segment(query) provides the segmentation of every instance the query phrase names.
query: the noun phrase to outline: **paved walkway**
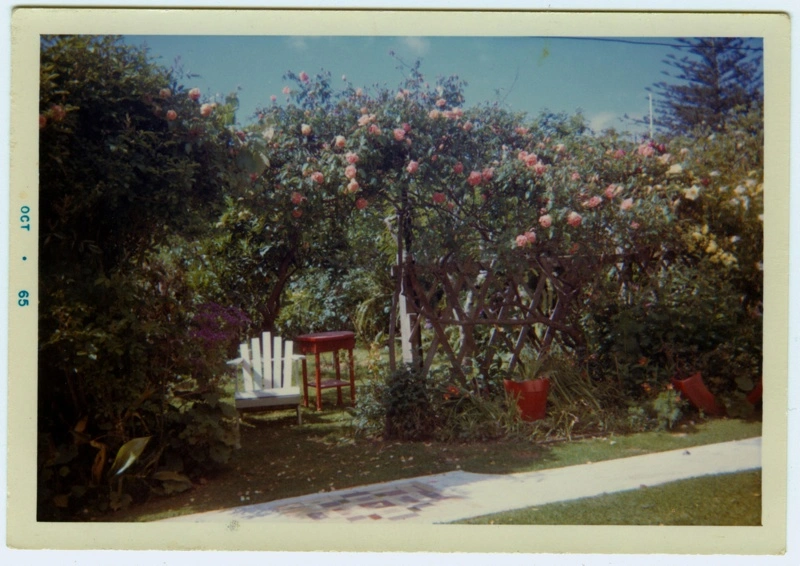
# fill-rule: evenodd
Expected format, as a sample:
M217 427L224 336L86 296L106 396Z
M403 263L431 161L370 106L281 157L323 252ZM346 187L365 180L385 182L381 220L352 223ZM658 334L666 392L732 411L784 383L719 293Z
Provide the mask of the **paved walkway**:
M329 522L352 523L376 521L407 521L417 523L444 523L503 511L636 489L700 476L761 469L761 438L748 439L568 467L512 474L479 474L459 471L376 484L209 512L172 518L167 521L200 522L221 521L306 522Z

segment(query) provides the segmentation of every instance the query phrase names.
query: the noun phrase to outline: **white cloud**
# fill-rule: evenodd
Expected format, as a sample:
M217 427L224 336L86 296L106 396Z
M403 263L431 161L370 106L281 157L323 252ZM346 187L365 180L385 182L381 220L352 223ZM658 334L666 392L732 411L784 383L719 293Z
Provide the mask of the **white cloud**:
M621 125L618 115L612 112L602 112L589 117L588 116L589 125L594 131L599 133L606 129L613 127L614 128L620 129Z
M406 48L408 48L413 54L418 56L427 53L430 47L430 41L424 38L411 36L413 37L405 37L402 41Z

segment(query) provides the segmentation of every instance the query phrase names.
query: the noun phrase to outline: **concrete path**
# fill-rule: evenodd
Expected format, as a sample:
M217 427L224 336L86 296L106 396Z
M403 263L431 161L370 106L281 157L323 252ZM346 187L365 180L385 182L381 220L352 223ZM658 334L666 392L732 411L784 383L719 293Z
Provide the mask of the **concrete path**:
M405 521L428 524L449 522L504 511L648 487L693 477L761 469L761 437L744 440L702 446L568 467L512 474L480 474L458 471L310 495L223 510L172 518L167 521L197 522L250 521L277 522L329 522L352 523L376 521Z

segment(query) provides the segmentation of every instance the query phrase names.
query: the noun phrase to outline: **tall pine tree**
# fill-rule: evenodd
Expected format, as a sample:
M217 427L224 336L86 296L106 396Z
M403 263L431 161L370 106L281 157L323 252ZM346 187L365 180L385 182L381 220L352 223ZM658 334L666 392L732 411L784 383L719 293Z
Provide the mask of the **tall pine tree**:
M679 38L675 48L686 54L680 58L669 53L664 60L671 70L662 72L676 82L657 82L652 90L655 94L656 114L655 122L660 130L675 134L685 133L698 126L706 126L715 131L724 130L726 125L738 114L746 112L753 106L763 104L762 52L760 47L741 38Z

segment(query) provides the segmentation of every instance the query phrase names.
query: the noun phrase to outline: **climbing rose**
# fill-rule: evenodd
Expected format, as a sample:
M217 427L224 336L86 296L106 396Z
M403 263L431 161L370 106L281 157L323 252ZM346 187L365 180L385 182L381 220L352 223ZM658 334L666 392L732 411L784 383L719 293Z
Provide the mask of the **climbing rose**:
M270 98L271 102L275 103L277 100L277 96L275 95L271 95Z
M374 135L378 135L382 132L379 126L375 124L371 124L368 130L369 133Z
M405 133L409 133L411 130L412 129L410 124L406 123L404 123L403 122L402 127Z
M374 116L372 115L367 114L363 114L359 117L358 122L357 122L359 126L364 126L371 122Z
M617 151L613 153L613 155L616 159L620 159L625 156L625 151L621 149L618 149Z
M430 119L435 119L439 118L441 114L439 110L434 109L430 111L428 115Z
M363 95L363 89L361 88L357 88L355 92L355 95L358 97L362 97Z
M394 139L397 141L402 141L405 137L406 132L404 129L400 128L395 128L393 131Z
M538 174L542 174L546 171L547 167L544 163L540 162L535 164L533 168L534 172Z
M364 198L358 198L355 204L357 209L361 210L365 209L368 205L368 201Z
M480 172L476 171L472 171L469 175L467 181L470 185L475 186L479 185L482 181L482 176Z
M441 204L446 201L446 197L444 193L440 192L434 192L432 197L435 204Z
M542 215L539 219L539 224L544 228L549 228L552 224L552 217L548 214L544 214L546 215Z
M536 242L536 238L535 233L531 231L528 231L524 233L524 237L526 238L527 243L531 245Z
M324 177L322 173L318 171L315 171L311 176L312 180L318 184L322 184L324 181Z
M615 195L616 186L612 184L609 185L608 185L604 191L605 196L610 200L615 196Z
M290 93L291 92L289 87L288 86L284 86L286 87L283 87L282 92L283 94L288 96Z
M191 100L195 101L199 100L201 96L201 92L199 88L193 88L188 91L188 96Z
M444 107L446 104L446 100L442 98L440 98L436 100L436 106L440 108Z
M524 235L519 235L517 236L516 237L516 244L518 247L522 247L528 244L527 239Z
M345 156L346 161L350 164L354 164L358 162L359 161L359 157L356 153L352 152L349 152L345 154Z
M177 112L174 110L169 110L166 114L166 119L169 121L173 121L178 118L177 117Z
M171 90L167 88L164 88L160 90L159 94L160 98L165 99L167 99L171 97Z
M632 221L630 225L632 229L636 230L637 229L640 227L639 223L635 221Z
M200 109L200 112L203 117L207 117L210 116L213 110L213 106L210 104L203 104Z
M299 75L299 79L304 83L306 83L309 81L309 77L307 73L305 71L301 71Z
M575 227L581 226L582 219L581 215L573 211L568 214L567 218L567 222L570 226Z
M356 166L352 165L348 165L345 170L345 175L348 179L352 179L356 176L357 172Z
M482 171L482 179L485 183L486 182L490 181L493 177L494 173L494 168L487 168Z
M633 206L633 198L628 198L624 200L623 200L621 204L620 205L620 209L624 211L630 210Z
M312 130L311 126L307 124L302 124L301 127L301 131L302 135L307 136L311 135Z
M463 125L463 130L467 132L471 131L473 129L473 125L472 122L468 121Z
M346 141L345 137L341 135L337 135L334 140L334 143L335 147L340 149L345 147Z
M296 205L298 205L304 201L305 197L298 192L294 191L296 192L292 192L291 197L291 202Z
M454 173L458 175L462 174L464 168L462 162L458 162L454 165L453 169Z
M410 161L407 166L406 168L409 174L413 174L417 172L419 165L417 161Z
M359 187L359 183L354 179L352 180L351 180L347 187L347 191L351 193L354 193L358 191Z
M582 205L587 208L594 208L598 206L602 203L602 197L598 196L593 196L587 201L583 201Z

